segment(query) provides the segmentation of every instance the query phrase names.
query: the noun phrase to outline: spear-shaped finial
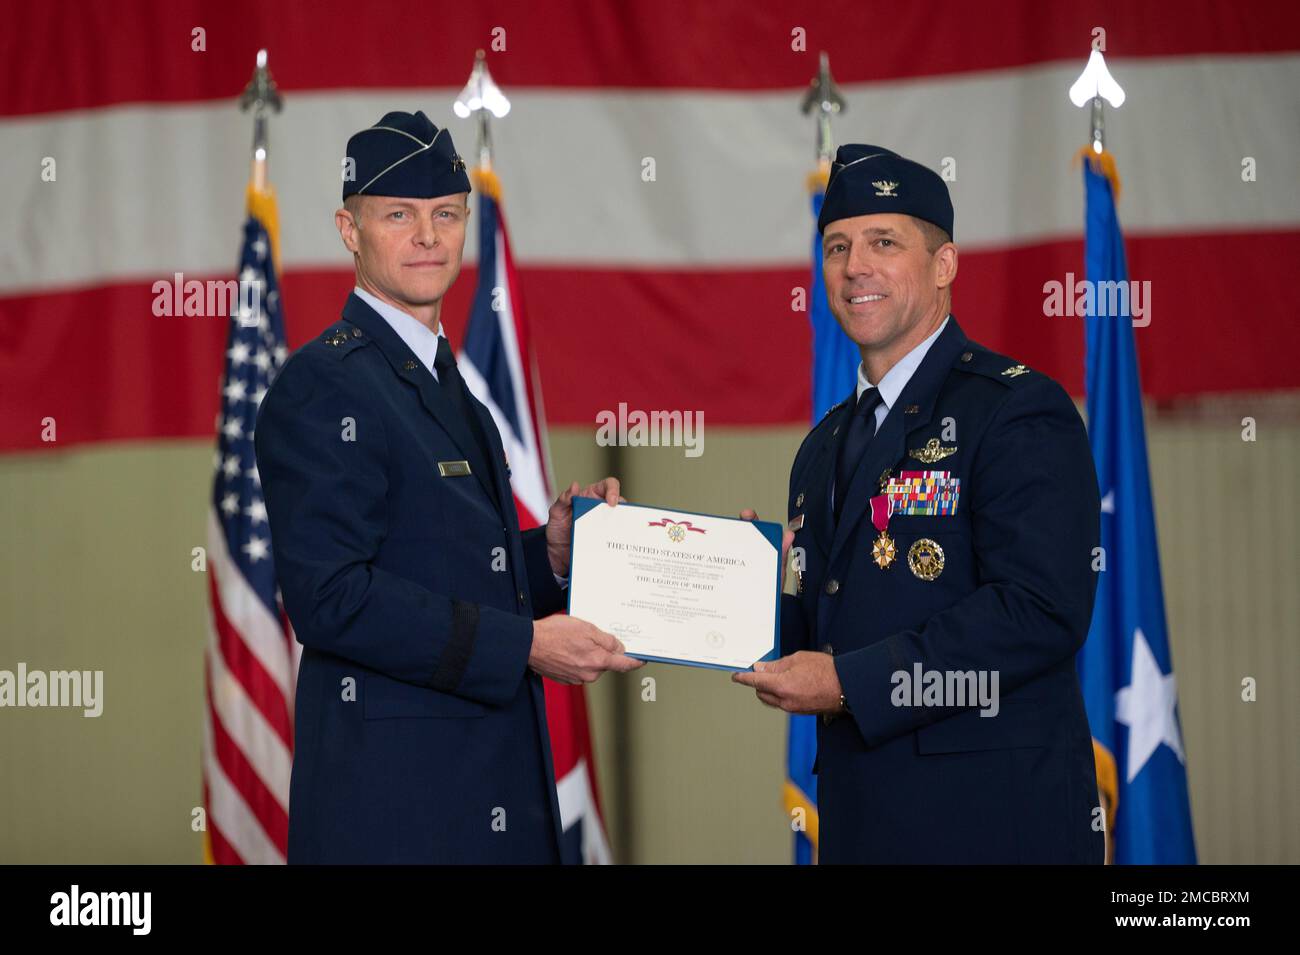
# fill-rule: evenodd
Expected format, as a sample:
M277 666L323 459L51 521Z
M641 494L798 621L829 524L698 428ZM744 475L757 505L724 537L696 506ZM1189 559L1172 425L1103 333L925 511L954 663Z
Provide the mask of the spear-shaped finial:
M491 147L488 114L501 119L510 111L510 103L493 79L487 66L485 51L479 48L476 52L475 61L468 82L453 104L453 110L458 117L465 118L475 115L477 120L478 134L479 167L483 170L491 169Z
M266 183L267 135L267 110L278 112L282 109L282 101L267 65L267 49L261 49L257 52L255 69L248 84L241 95L239 103L241 111L253 110L254 125L253 138L253 176L255 187L264 190Z
M821 51L818 74L813 78L801 104L801 110L805 115L816 111L817 127L817 137L816 146L819 165L828 172L834 155L834 146L830 121L834 115L846 109L846 104L831 76L828 53Z
M1076 106L1081 108L1091 103L1091 145L1093 152L1099 155L1104 151L1104 101L1116 108L1120 107L1126 99L1126 94L1109 72L1102 53L1094 48L1082 73L1069 89L1069 97Z

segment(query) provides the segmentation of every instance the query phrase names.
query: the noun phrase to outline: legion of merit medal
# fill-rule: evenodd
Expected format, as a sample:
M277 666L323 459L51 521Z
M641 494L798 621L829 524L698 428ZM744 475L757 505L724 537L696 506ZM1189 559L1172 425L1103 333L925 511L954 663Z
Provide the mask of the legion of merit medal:
M897 555L895 543L888 533L889 505L888 496L880 494L870 500L873 526L880 532L872 546L872 559L880 569L888 569L893 563Z

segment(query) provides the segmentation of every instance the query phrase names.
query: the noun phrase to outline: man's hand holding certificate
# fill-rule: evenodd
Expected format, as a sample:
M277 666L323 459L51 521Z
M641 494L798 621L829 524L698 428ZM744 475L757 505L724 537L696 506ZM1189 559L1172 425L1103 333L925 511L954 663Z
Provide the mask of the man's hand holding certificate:
M779 656L779 606L783 528L774 523L710 516L633 504L601 507L592 499L575 498L569 612L616 636L625 645L627 655L643 659L733 670L749 669L755 662Z

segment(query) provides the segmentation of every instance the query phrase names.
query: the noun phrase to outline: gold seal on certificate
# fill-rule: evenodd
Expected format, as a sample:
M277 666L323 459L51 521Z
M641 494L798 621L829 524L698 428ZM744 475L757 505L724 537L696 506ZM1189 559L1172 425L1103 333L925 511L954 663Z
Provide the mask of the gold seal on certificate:
M612 507L601 501L575 497L569 612L620 638L629 657L723 669L747 669L756 662L779 654L780 526L773 523L711 516L628 503Z

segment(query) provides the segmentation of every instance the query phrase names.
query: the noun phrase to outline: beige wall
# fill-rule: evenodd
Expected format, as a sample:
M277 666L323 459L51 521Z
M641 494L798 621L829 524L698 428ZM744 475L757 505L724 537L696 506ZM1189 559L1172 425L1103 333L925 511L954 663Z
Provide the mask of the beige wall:
M0 512L6 545L0 549L0 668L105 670L105 714L94 720L68 710L0 709L0 862L193 862L201 848L189 817L198 802L205 599L204 578L190 570L190 548L202 545L212 450L206 441L157 445L119 444L0 458ZM1150 439L1165 588L1201 859L1206 862L1300 862L1298 707L1300 488L1300 423L1285 409L1260 420L1258 441L1242 442L1238 419L1153 421ZM720 673L653 665L625 678L606 678L589 691L600 775L613 842L621 860L640 862L785 862L789 855L789 829L780 805L785 720ZM687 459L680 448L601 450L588 429L552 429L552 453L557 479L587 479L615 467L631 499L728 514L746 505L780 518L789 463L805 429L744 430L708 429L703 457ZM1258 679L1258 703L1240 701L1242 678ZM655 679L655 702L642 701L642 679Z

